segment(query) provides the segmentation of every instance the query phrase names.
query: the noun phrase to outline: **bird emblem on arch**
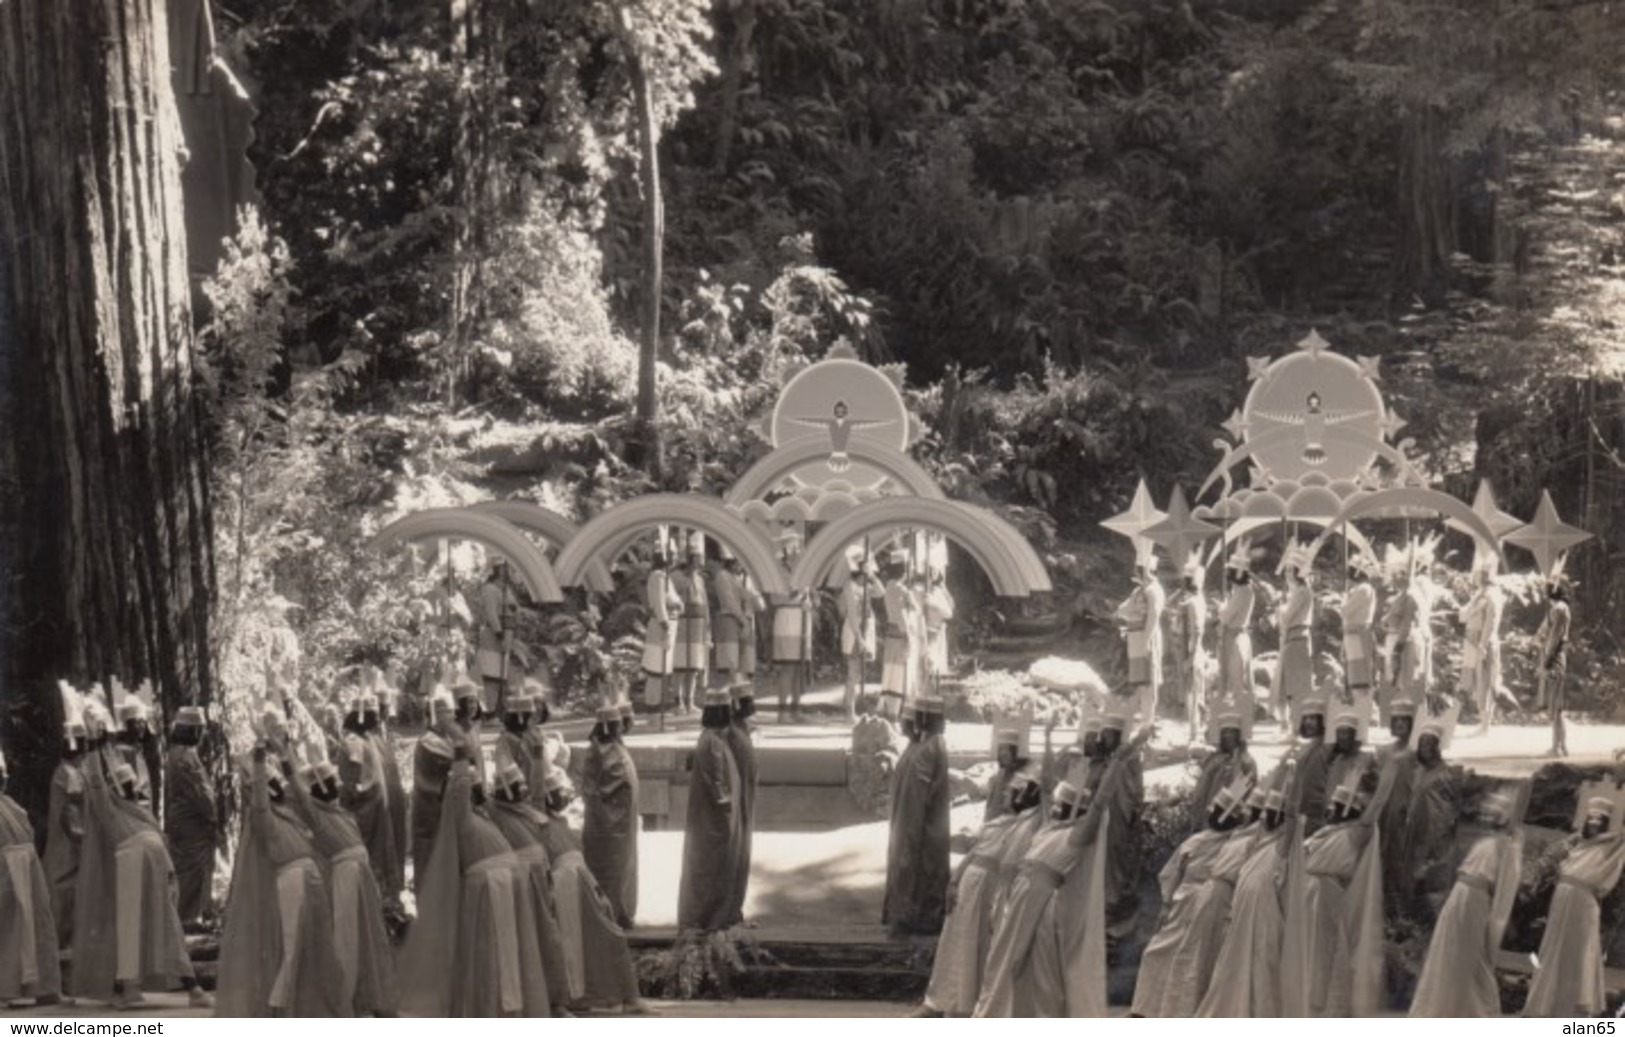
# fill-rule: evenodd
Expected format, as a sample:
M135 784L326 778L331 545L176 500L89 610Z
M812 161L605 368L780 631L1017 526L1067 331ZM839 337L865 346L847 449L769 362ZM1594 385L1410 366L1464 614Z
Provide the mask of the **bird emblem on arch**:
M1303 428L1301 457L1306 464L1318 467L1326 462L1328 456L1325 445L1327 427L1379 416L1374 410L1325 409L1320 392L1312 391L1306 396L1304 407L1300 410L1256 410L1252 416L1286 425L1295 425Z
M793 416L789 419L800 426L827 429L830 439L831 452L827 463L831 471L838 473L847 471L852 465L848 452L852 434L857 431L895 424L895 419L868 419L851 417L849 407L845 400L837 400L832 408L832 415L828 417Z

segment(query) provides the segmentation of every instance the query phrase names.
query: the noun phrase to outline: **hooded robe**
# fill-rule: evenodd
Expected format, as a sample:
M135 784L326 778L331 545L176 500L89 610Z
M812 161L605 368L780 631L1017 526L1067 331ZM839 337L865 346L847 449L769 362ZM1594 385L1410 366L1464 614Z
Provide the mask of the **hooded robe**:
M1291 937L1292 918L1301 917L1305 971L1302 991L1283 991L1283 995L1299 998L1307 1016L1333 1018L1374 1016L1383 1006L1383 942L1380 838L1375 827L1357 820L1325 826L1305 841L1303 900L1288 906L1289 930L1286 939ZM1283 949L1283 961L1292 960Z
M578 997L571 987L572 974L580 967L571 965L558 909L552 877L552 862L543 832L551 822L545 812L529 801L510 802L499 797L487 803L488 816L507 840L525 870L525 880L519 889L520 911L535 918L534 928L520 928L521 940L527 940L529 932L534 931L539 942L536 946L521 946L520 953L541 960L550 999L554 1006L566 1005Z
M1607 1006L1600 929L1600 902L1611 894L1625 868L1625 833L1611 832L1597 837L1574 839L1560 866L1539 954L1539 968L1531 984L1523 1013L1527 1017L1594 1017L1603 1014Z
M1288 904L1303 897L1304 861L1300 819L1280 824L1274 831L1260 830L1250 845L1249 855L1236 879L1228 920L1212 974L1195 1015L1205 1018L1279 1018L1288 1013L1282 991L1302 986L1302 955L1285 956Z
M994 895L1002 849L1018 828L1018 822L1038 813L1035 809L1023 815L1006 814L983 823L960 866L955 882L955 906L948 914L937 944L924 1004L947 1016L968 1017L974 1010L981 991L983 974L994 929Z
M292 801L272 802L267 791L263 762L254 768L262 773L247 776L248 802L221 934L216 1016L223 1018L268 1017L277 1007L290 1018L349 1016L352 1008L341 998L341 975L334 944L332 899L317 861L313 836Z
M328 877L333 908L332 921L333 945L339 971L339 1003L356 1017L393 1015L398 1009L399 995L394 952L384 925L382 897L367 855L365 842L355 819L338 801L326 802L313 796L297 782L290 782L290 792L301 815L311 829L315 847Z
M637 979L624 932L614 918L613 909L585 863L579 840L562 817L553 816L541 834L549 854L561 933L565 948L572 1002L596 1007L636 1004L640 996Z
M1108 758L1095 757L1088 761L1085 784L1092 806L1105 809L1109 815L1114 851L1106 860L1105 887L1108 935L1115 939L1128 935L1135 927L1140 905L1139 821L1144 803L1143 761L1139 753L1117 748ZM1103 787L1104 778L1115 761L1119 767L1109 787Z
M618 739L606 744L595 740L589 744L583 766L582 788L584 804L582 842L586 863L611 903L616 921L624 928L632 927L637 913L640 815L639 804L639 780L636 765L627 747Z
M948 755L942 734L930 734L911 744L897 763L890 802L890 835L882 922L898 934L933 935L940 933L946 909L946 898L950 875L950 820L951 794L948 777Z
M1209 828L1188 838L1174 853L1158 878L1164 908L1162 923L1144 950L1138 972L1132 1012L1141 1017L1185 1018L1194 1015L1210 980L1224 932L1235 881L1248 858L1253 832L1243 829L1220 831Z
M740 774L723 731L705 727L700 734L694 755L690 777L678 911L679 928L709 932L727 929L733 922L735 891L743 846Z
M1503 832L1485 834L1472 843L1457 871L1456 881L1435 924L1409 1013L1412 1018L1473 1018L1500 1017L1500 990L1495 973L1495 959L1519 882L1522 852L1521 839Z
M402 1015L419 1018L524 1016L547 1017L552 1014L543 962L535 949L542 945L534 914L522 910L529 874L502 833L471 801L475 775L469 760L457 760L441 801L441 819L418 891L418 916L408 934L399 959Z
M54 772L49 797L43 863L51 889L51 908L58 930L59 943L65 947L70 945L73 937L75 895L84 830L84 779L81 761L63 758Z
M8 796L0 792L0 1003L21 998L57 998L61 992L57 926L51 910L51 892L41 863L36 853L33 830L23 809Z
M145 803L127 800L109 788L103 771L104 760L89 757L84 768L86 819L76 890L71 995L105 1002L112 998L115 981L122 980L142 991L170 991L194 976L174 899L174 869L157 820Z
M731 915L733 924L743 922L743 907L748 894L752 856L754 824L754 807L758 778L756 754L748 720L735 717L730 722L725 737L739 773L741 847L736 869Z

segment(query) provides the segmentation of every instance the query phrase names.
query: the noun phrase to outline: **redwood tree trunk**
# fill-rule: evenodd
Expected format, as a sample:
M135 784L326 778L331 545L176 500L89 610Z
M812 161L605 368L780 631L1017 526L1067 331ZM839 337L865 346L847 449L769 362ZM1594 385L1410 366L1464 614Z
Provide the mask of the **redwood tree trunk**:
M0 255L11 260L2 277L10 311L0 432L17 485L0 506L0 542L7 547L3 659L9 747L36 770L21 785L37 794L54 758L58 730L55 679L154 681L165 717L181 703L212 700L209 622L214 580L202 426L193 392L193 337L179 172L181 138L170 77L165 0L5 0L0 11Z
M663 242L664 220L658 156L659 126L651 84L624 7L617 11L622 42L626 55L637 121L643 210L644 277L636 405L636 432L633 462L658 475L662 469L663 458L656 420L656 378L663 285Z

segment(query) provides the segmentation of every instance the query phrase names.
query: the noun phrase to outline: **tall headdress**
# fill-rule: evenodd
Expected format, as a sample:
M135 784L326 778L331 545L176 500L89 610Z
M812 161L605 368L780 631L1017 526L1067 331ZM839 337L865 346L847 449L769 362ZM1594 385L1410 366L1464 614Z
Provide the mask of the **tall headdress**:
M1294 541L1284 551L1280 562L1276 570L1278 574L1283 573L1290 569L1296 571L1300 577L1306 576L1312 572L1314 558L1311 553L1309 544Z
M1417 732L1417 738L1430 735L1438 739L1441 752L1449 749L1456 729L1462 705L1459 699L1442 713L1430 716L1419 725Z
M1326 726L1325 741L1329 744L1335 743L1337 730L1341 728L1351 727L1355 730L1358 741L1365 743L1368 739L1373 705L1371 693L1365 692L1354 696L1352 703L1334 703Z
M1018 710L996 713L992 727L992 752L996 755L1000 747L1007 745L1014 747L1018 758L1030 757L1030 734L1033 720L1031 704L1029 704Z
M1615 788L1612 780L1605 779L1600 781L1582 783L1577 792L1577 807L1573 823L1574 830L1579 831L1589 816L1600 814L1609 818L1609 831L1618 833L1625 822L1625 789Z
M1212 711L1208 727L1208 740L1211 745L1218 745L1221 730L1228 728L1234 728L1240 731L1244 742L1251 742L1254 726L1254 710L1250 702L1238 702L1226 700L1215 705Z
M1249 540L1243 539L1238 541L1225 563L1226 568L1233 572L1250 572L1252 564L1251 546Z
M84 701L80 693L64 680L58 680L58 687L63 713L63 738L77 749L83 748L83 741L87 736L87 731L84 710Z

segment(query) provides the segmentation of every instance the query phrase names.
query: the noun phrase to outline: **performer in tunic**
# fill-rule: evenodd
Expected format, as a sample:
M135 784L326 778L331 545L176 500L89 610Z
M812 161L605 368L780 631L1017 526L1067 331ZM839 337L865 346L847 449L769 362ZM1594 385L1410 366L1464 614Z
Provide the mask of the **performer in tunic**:
M1162 621L1166 602L1166 595L1156 574L1156 559L1151 545L1147 543L1140 548L1136 561L1135 589L1117 611L1116 618L1126 640L1128 667L1127 683L1130 694L1140 697L1142 715L1154 718L1162 679L1163 661Z
M1282 992L1300 1003L1308 1016L1325 1018L1370 1017L1382 1010L1384 965L1380 837L1364 810L1366 793L1357 790L1357 780L1337 786L1333 791L1326 825L1306 840L1303 851L1305 877L1301 899L1287 905L1287 932L1283 938L1283 963L1300 959L1286 949L1296 927L1301 926L1302 960L1305 966L1302 988ZM1286 1016L1296 1012L1283 1005Z
M669 560L662 551L653 557L646 587L647 620L642 664L645 675L645 704L651 707L661 706L666 700L672 676L679 622L682 614L683 602L672 585L669 570Z
M744 621L741 636L739 675L739 683L753 687L760 668L759 659L760 618L767 608L765 599L749 574L745 572L742 576L744 600Z
M890 802L890 828L885 895L882 920L894 937L939 934L942 927L950 878L949 819L951 803L943 705L935 696L921 696L916 703L915 728L911 743L897 763Z
M849 555L849 576L839 599L841 622L841 649L845 664L845 682L843 694L843 706L848 722L855 722L859 688L865 684L865 666L874 658L876 646L875 602L884 597L884 590L869 571L867 556L856 560Z
M418 895L418 917L409 931L399 961L402 1015L420 1018L469 1017L546 1017L552 1014L535 915L519 909L525 902L521 886L528 882L528 868L518 860L500 829L481 812L486 802L483 780L477 777L466 742L458 742L453 749L453 764L441 803L442 815Z
M399 998L394 951L384 924L383 898L368 858L365 842L355 819L338 801L341 793L337 767L326 760L295 774L289 761L283 760L283 778L302 820L309 826L317 854L329 878L332 907L332 943L338 971L338 1002L342 1015L391 1017L397 1011Z
M1515 833L1514 802L1507 794L1491 793L1479 808L1480 833L1473 839L1457 872L1456 881L1434 927L1409 1014L1413 1018L1479 1018L1500 1016L1500 994L1495 972L1495 957L1500 948L1521 875L1522 833Z
M1175 852L1158 877L1163 906L1159 928L1146 947L1141 959L1131 1011L1133 1017L1183 1018L1193 1016L1208 988L1229 914L1234 884L1250 853L1252 831L1242 832L1244 802L1252 786L1252 778L1244 773L1214 796L1207 814L1206 829L1187 838Z
M900 559L892 558L885 571L885 586L882 600L884 629L883 665L881 713L889 719L899 719L911 710L910 698L916 694L917 647L910 642L910 630L914 623L913 614L917 609L917 603L906 584L906 567Z
M517 607L508 579L508 567L506 561L498 561L493 564L487 579L481 586L478 598L477 663L484 689L483 708L488 713L500 713L508 677L509 655L512 649L513 617Z
M679 929L709 932L723 930L731 926L743 844L740 774L726 737L732 722L728 693L720 690L707 693L701 719L702 729L694 753L690 778L678 912Z
M1402 698L1415 702L1424 701L1430 682L1428 662L1431 656L1430 602L1417 579L1417 545L1412 544L1406 552L1404 566L1394 573L1397 586L1383 624L1388 636L1391 676L1387 693L1389 698Z
M813 646L813 625L816 608L812 594L807 591L795 591L788 595L775 596L771 641L777 700L777 721L783 723L801 719L801 699L810 681Z
M1378 656L1375 623L1378 608L1377 593L1372 581L1376 566L1375 560L1361 551L1350 559L1348 574L1350 584L1340 607L1345 674L1350 694L1371 694L1375 690Z
M1285 820L1285 793L1278 787L1267 790L1261 816L1252 822L1255 829L1247 857L1235 882L1229 918L1211 977L1195 1015L1206 1018L1278 1018L1289 1013L1283 989L1302 985L1302 955L1284 955L1287 904L1303 897L1303 847L1297 819Z
M631 754L622 741L622 713L615 705L599 707L583 766L583 852L586 864L609 899L616 921L625 930L633 927L638 902L638 846L640 825L638 772Z
M1538 698L1541 706L1550 710L1552 721L1552 747L1547 755L1555 757L1568 756L1564 718L1566 702L1567 648L1571 625L1571 614L1566 580L1558 578L1550 582L1548 589L1548 611L1536 635L1536 642L1540 645Z
M506 758L519 766L526 779L527 786L536 798L540 798L543 781L550 762L546 757L546 741L537 737L539 731L538 710L546 710L545 703L539 703L528 688L508 696L502 722L503 730L497 737L496 752L497 758Z
M442 793L450 776L456 748L466 743L467 734L455 719L455 705L448 689L443 685L435 685L428 704L430 726L414 747L414 779L411 814L412 836L413 888L421 894L443 809Z
M33 829L24 810L7 793L8 771L4 756L0 754L0 1003L16 1007L16 1002L27 999L38 1005L53 1004L61 1000L61 982L56 923L51 910L51 895L42 864L36 854Z
M175 866L178 888L178 911L183 925L197 922L209 905L219 838L219 817L212 783L199 757L197 748L205 731L205 718L201 709L188 706L178 710L171 729L165 767L165 834Z
M1475 590L1459 614L1464 627L1461 676L1458 690L1467 699L1474 702L1479 714L1480 732L1487 732L1494 722L1498 700L1504 693L1502 677L1500 628L1505 607L1505 596L1496 583L1493 560L1489 565L1482 565L1474 570Z
M71 993L77 997L110 1002L121 1010L145 1004L144 991L188 990L190 1007L213 1007L213 999L199 987L186 949L180 922L171 894L175 872L157 820L139 794L136 774L126 763L112 764L103 729L93 735L96 751L84 766L86 820L76 892Z
M1229 702L1252 702L1254 694L1251 671L1252 655L1251 633L1256 594L1252 581L1250 553L1246 543L1241 542L1226 563L1231 586L1218 614L1219 695Z
M1442 754L1451 744L1460 705L1442 715L1430 718L1418 729L1410 803L1407 813L1403 845L1404 874L1409 898L1401 901L1399 911L1430 922L1453 881L1451 868L1460 803L1460 791L1453 769L1447 765Z
M1184 698L1191 744L1197 743L1201 737L1203 715L1206 709L1208 657L1204 641L1207 621L1207 604L1203 589L1204 570L1195 552L1182 571L1182 586L1170 604L1168 611L1171 622L1171 642L1174 648L1177 681Z
M926 649L926 671L934 682L950 673L949 642L949 624L955 615L955 602L946 585L945 573L935 570L930 575L923 598L921 611Z
M1050 818L1032 838L997 919L974 1016L985 1018L1103 1018L1106 1014L1106 935L1104 931L1105 861L1109 851L1110 823L1108 812L1092 809L1088 793L1065 781L1054 790ZM1111 795L1125 760L1136 753L1151 729L1147 728L1102 777L1101 789Z
M922 1007L915 1017L970 1016L981 992L984 967L996 919L993 911L1001 852L1013 833L1021 830L1023 818L1039 815L1042 797L1037 778L1028 767L1017 771L1004 788L1005 810L984 822L952 876L945 925L936 947L931 976Z
M43 863L51 890L51 910L57 926L59 944L64 947L71 945L74 922L74 900L84 828L84 754L88 744L82 701L77 692L65 682L58 682L64 704L63 748L50 786Z
M244 833L237 855L221 938L218 1015L224 1017L332 1017L350 1014L350 1005L341 1000L341 970L334 951L333 904L321 870L317 866L313 835L288 795L283 772L262 741L254 749L248 775Z
M572 966L568 959L575 946L568 949L554 894L551 857L547 849L546 830L550 822L543 804L527 785L522 768L512 759L500 755L495 796L486 801L486 815L508 842L518 861L521 876L516 880L516 910L533 924L519 927L521 960L541 961L550 1003L556 1017L574 1016L566 1006L579 1000L584 993L580 962ZM539 944L527 944L533 931ZM577 983L572 991L572 973Z
M722 565L713 580L716 607L713 620L713 638L714 642L713 663L723 688L733 687L740 679L741 646L745 622L745 615L743 571L739 562L724 548L722 552Z
M574 792L566 775L556 767L548 773L545 803L549 822L541 832L552 866L552 875L573 1005L585 1008L618 1008L627 1014L643 1014L647 1011L640 997L636 974L623 930L616 924L606 897L585 864L580 844L564 815Z
M747 897L751 870L758 771L750 719L755 713L754 698L748 685L732 688L731 723L724 735L739 775L740 850L733 894L734 906L731 912L732 924L736 925L744 923L743 907Z
M1273 708L1276 718L1284 723L1291 713L1292 704L1313 691L1313 652L1310 633L1314 620L1313 611L1314 599L1310 584L1313 560L1304 545L1294 545L1286 552L1281 568L1286 582L1285 595L1277 617L1281 638L1280 660L1277 673L1276 694Z
M1324 821L1330 787L1329 783L1331 746L1327 743L1325 719L1328 697L1316 692L1295 705L1296 727L1300 740L1289 751L1289 758L1294 764L1298 805L1295 814L1302 814L1306 821L1306 834L1313 833Z
M1237 782L1243 775L1251 782L1257 779L1257 765L1247 748L1248 716L1242 709L1224 707L1214 718L1209 736L1216 749L1203 761L1192 796L1191 829L1195 831L1208 828L1209 807L1220 790Z
M1625 868L1625 833L1613 831L1614 800L1604 796L1589 799L1581 832L1562 841L1554 850L1560 857L1557 880L1539 953L1539 967L1531 984L1523 1013L1527 1017L1597 1017L1607 1010L1603 951L1600 938L1601 902L1610 896Z
M671 575L671 584L682 605L672 666L677 690L678 709L685 714L694 711L697 697L704 691L711 648L710 613L709 600L703 568L704 558L703 534L692 542L686 566Z

